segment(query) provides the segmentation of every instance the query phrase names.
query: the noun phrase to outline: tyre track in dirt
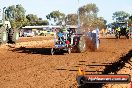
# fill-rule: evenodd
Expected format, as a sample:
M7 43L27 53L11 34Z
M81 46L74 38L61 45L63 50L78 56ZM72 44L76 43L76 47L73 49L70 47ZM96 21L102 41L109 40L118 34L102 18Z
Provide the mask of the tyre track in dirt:
M130 64L128 65L132 66L130 58L131 60L132 56L132 50L130 50L127 54L121 57L116 61L113 63L110 64L112 65L105 65L105 70L104 68L101 74L117 74L119 70L120 71L123 67L125 67L126 64ZM102 84L98 83L100 84L86 84L78 87L81 88L103 88L101 87L105 88L104 85L106 84ZM130 73L126 73L124 74L129 74L132 75ZM113 88L111 87L110 86L108 87L106 87L107 88L109 88L110 87L110 88ZM122 88L124 88L123 86Z
M118 71L115 73L120 74L128 74L132 77L132 57L129 62L128 60L127 64L126 62L125 65L122 67L124 68L122 68ZM101 88L131 88L132 87L131 82L130 83L124 84L106 84ZM130 79L132 80L132 78Z

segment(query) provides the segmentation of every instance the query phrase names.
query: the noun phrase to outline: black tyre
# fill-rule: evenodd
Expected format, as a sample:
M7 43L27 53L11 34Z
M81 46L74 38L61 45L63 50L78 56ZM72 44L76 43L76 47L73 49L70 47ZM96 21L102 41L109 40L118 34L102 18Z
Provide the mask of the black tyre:
M126 38L129 39L129 35L126 35Z
M84 37L82 36L81 35L78 45L78 51L81 53L86 51L86 41Z
M79 75L76 79L79 86L85 85L86 83L86 78L85 77L80 75L80 77Z
M115 36L118 40L120 37L119 33L120 32L116 31Z
M8 34L6 28L2 27L0 30L0 44L4 44L8 42Z
M16 43L17 39L18 41L19 36L19 32L16 28L15 30L13 29L9 29L8 36L8 43Z
M118 36L118 35L115 35L116 39L120 38Z
M115 36L118 40L118 35L116 31L115 34Z
M128 30L125 35L128 40L129 38L130 32Z
M119 32L118 38L120 39L121 35L122 36L121 32Z

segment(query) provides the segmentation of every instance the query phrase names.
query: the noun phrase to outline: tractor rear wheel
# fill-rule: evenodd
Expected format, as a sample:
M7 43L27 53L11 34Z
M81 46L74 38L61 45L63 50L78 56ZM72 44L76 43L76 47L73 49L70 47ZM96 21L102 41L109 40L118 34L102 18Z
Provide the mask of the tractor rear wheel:
M0 44L3 44L7 43L8 39L8 35L7 31L3 26L0 30Z
M78 45L78 51L81 53L86 51L86 41L84 37L82 36L81 35Z
M128 40L129 38L129 36L130 34L128 30L125 35Z
M17 41L19 37L19 33L17 29L13 30L15 29L9 29L8 38L8 43L16 43L16 41Z

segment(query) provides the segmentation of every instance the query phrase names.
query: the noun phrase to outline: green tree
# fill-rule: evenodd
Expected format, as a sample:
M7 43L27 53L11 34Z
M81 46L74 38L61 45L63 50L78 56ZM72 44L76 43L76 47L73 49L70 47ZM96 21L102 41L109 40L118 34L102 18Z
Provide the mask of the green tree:
M26 14L26 17L28 21L28 25L32 25L30 26L37 25L48 25L49 24L47 20L42 20L44 19L40 18L36 15L32 14L28 14L27 16Z
M55 24L56 22L56 25L62 25L63 23L64 21L65 23L65 14L59 11L53 11L47 15L46 16L47 19L51 21L52 21L52 18Z
M129 26L132 26L132 14L129 18L128 22Z
M18 29L23 26L32 25L47 25L48 23L48 21L47 20L43 20L43 19L38 17L37 15L31 14L25 15L26 10L24 8L22 5L18 4L19 5L14 5L7 7L6 12L6 20L9 20L11 23L12 28L17 28Z
M27 14L29 15L26 15L26 17L28 21L28 25L33 25L31 26L36 25L37 25L37 21L40 19L36 16L38 15L31 14Z
M97 8L96 4L92 3L89 4L85 5L79 8L79 11L80 23L84 30L87 31L90 29L96 29L94 28L99 27L100 30L102 28L105 27L106 23L106 19L105 21L103 17L98 17L97 15L99 11L98 6Z
M128 18L131 20L132 20L132 15Z
M23 26L27 20L26 21L25 14L26 10L24 9L22 5L18 4L19 5L15 5L9 6L6 10L6 20L9 20L11 22L12 28L19 28Z
M76 25L77 23L77 14L68 14L66 17L66 24L69 25Z
M83 16L97 16L97 14L99 10L97 6L95 5L97 4L91 3L86 5L85 5L79 8L79 14Z
M126 21L126 17L127 19L130 15L130 14L124 11L117 11L113 13L113 19L117 22Z
M41 19L43 18L39 18L38 22L37 20L37 25L48 25L50 23L46 20Z

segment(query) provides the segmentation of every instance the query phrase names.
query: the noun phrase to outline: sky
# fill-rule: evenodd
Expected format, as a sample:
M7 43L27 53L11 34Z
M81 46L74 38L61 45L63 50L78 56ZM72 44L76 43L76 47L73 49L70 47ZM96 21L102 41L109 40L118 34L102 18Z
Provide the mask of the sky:
M4 8L2 7L7 7L13 5L21 4L25 9L26 10L26 14L34 14L39 16L37 17L40 17L44 19L46 19L46 15L55 10L59 10L59 11L64 13L66 14L73 13L77 13L77 9L81 6L85 5L89 3L95 3L96 5L99 9L98 16L100 17L104 17L104 19L106 19L108 23L113 21L112 18L113 13L117 11L123 11L127 12L132 15L132 2L131 0L0 0L0 9ZM79 3L77 2L79 1Z

